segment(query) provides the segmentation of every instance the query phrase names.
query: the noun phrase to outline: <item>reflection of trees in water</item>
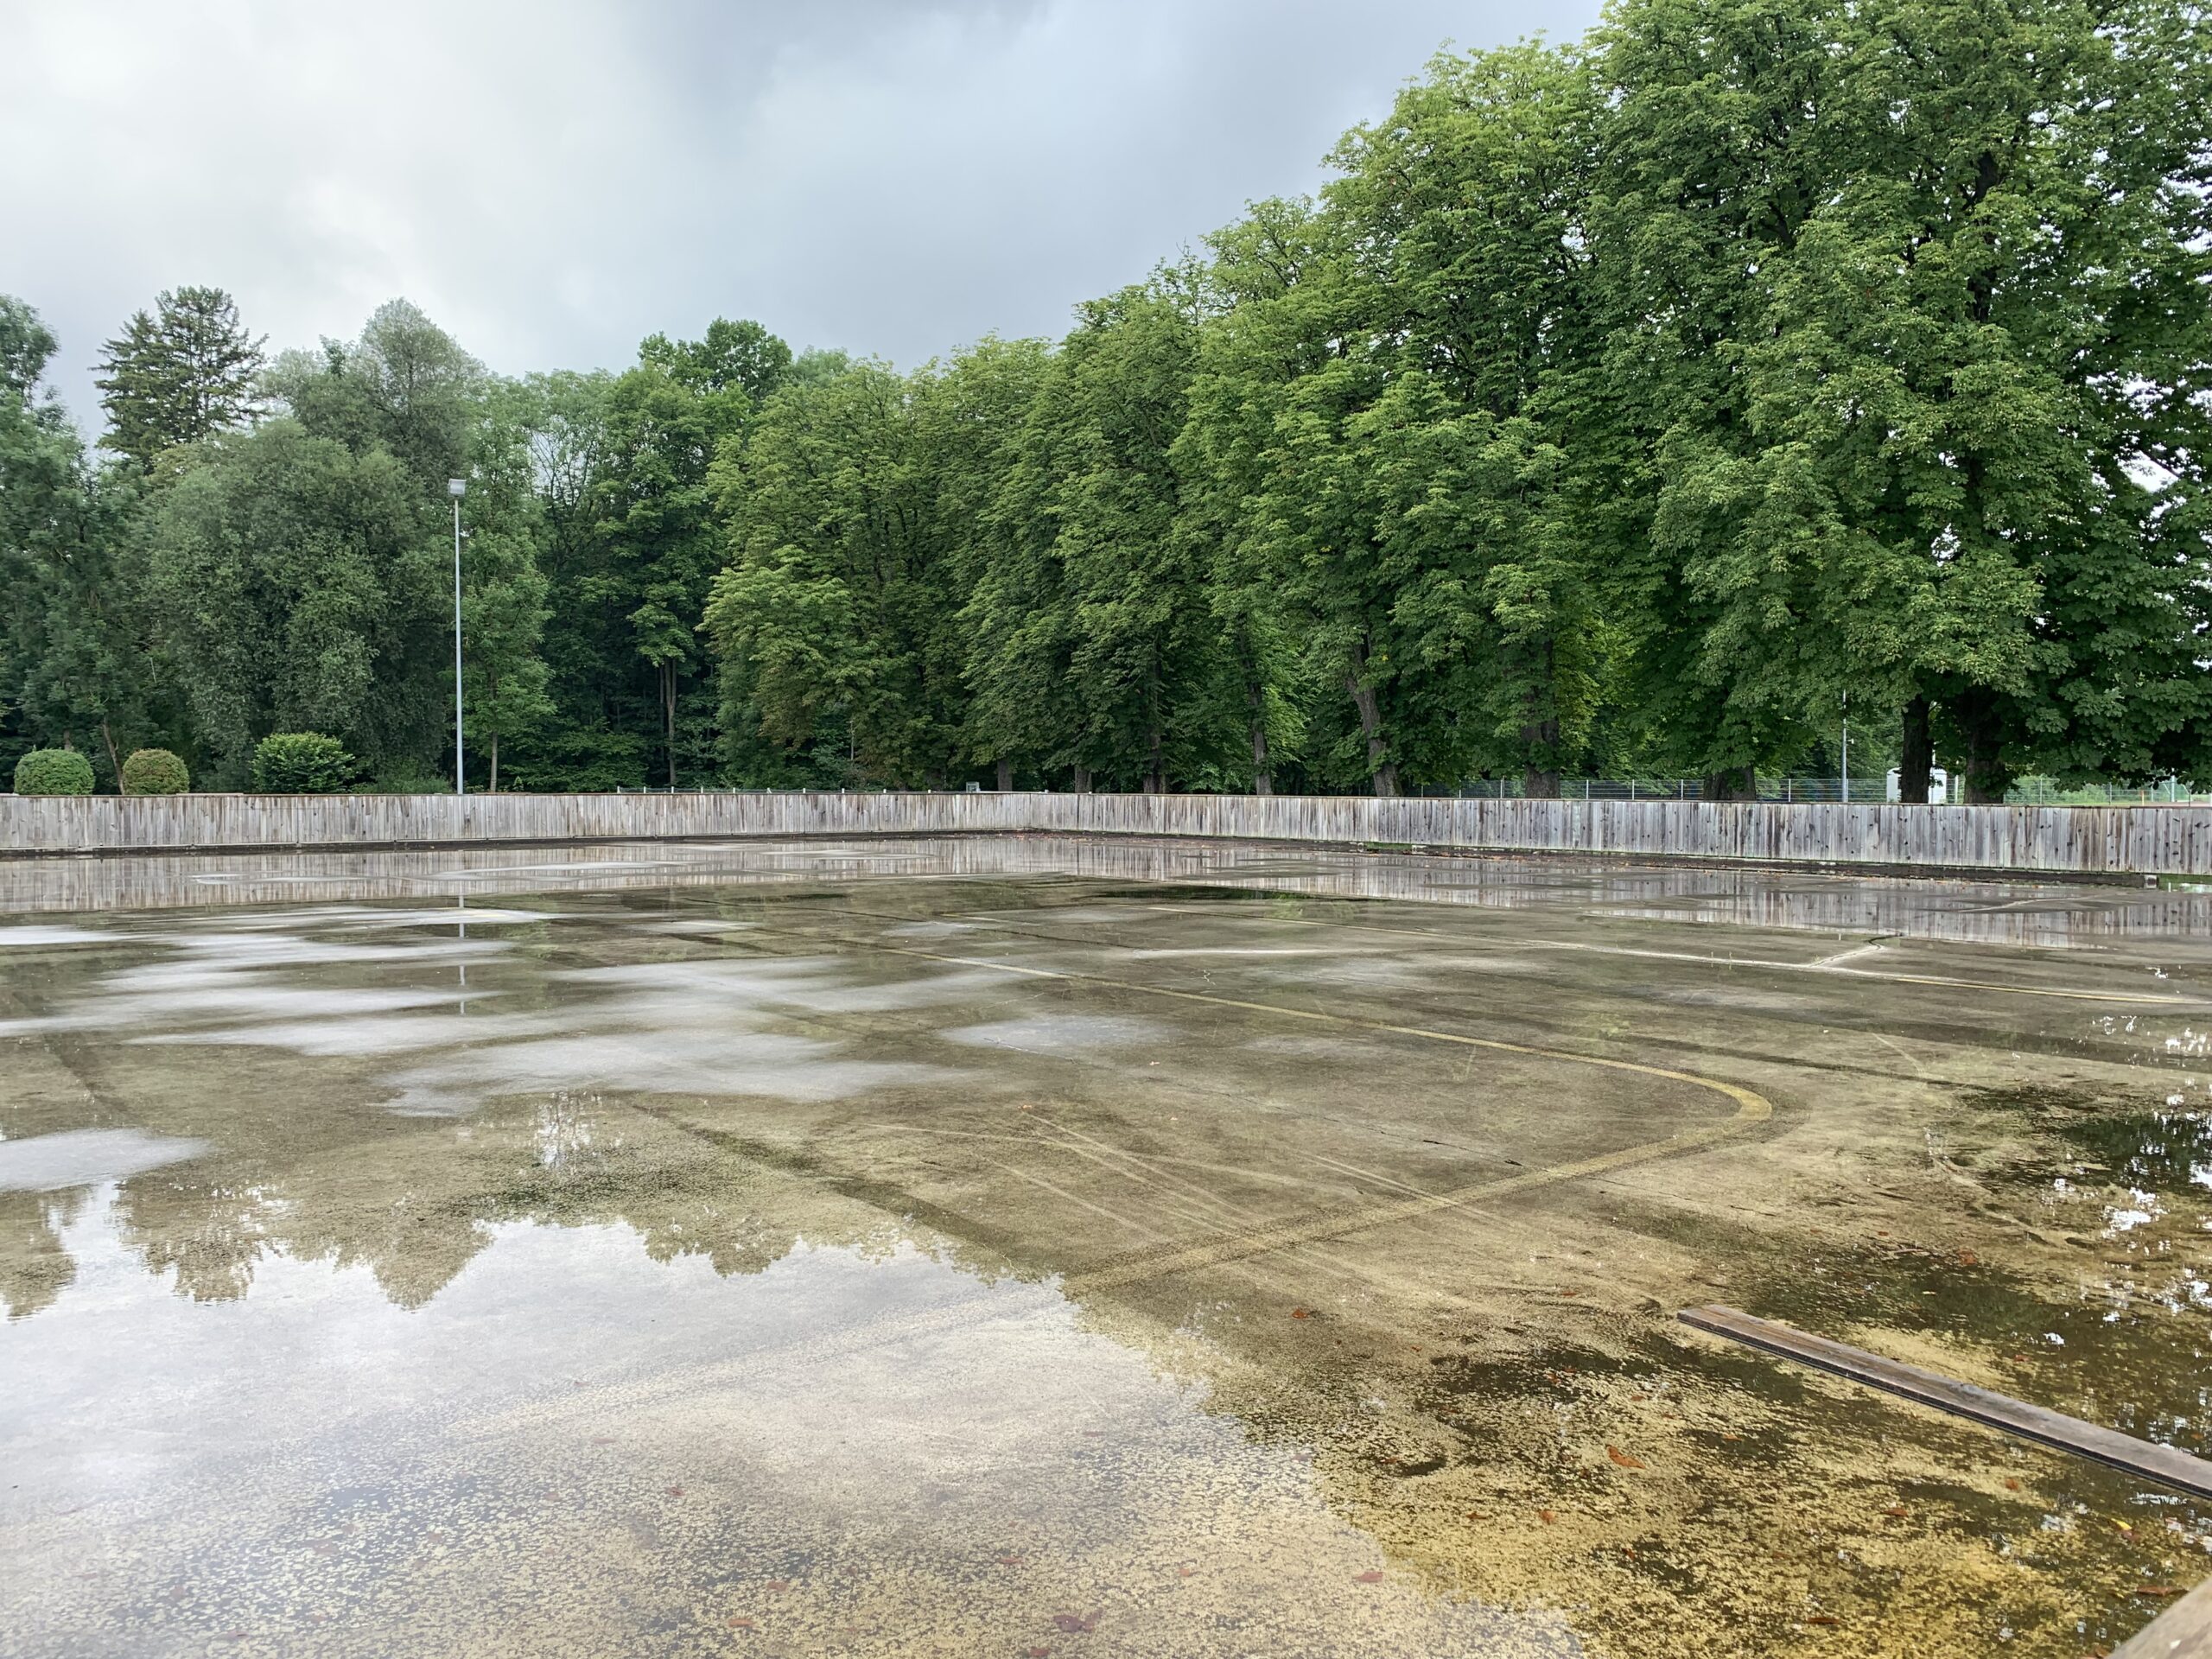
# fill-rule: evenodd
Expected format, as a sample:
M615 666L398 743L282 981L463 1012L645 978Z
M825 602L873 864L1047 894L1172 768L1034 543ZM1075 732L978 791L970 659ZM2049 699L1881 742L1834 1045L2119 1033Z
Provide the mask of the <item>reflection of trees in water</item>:
M25 1318L50 1306L76 1277L75 1265L62 1243L61 1231L79 1218L91 1189L79 1188L58 1192L0 1192L0 1301L10 1319Z
M209 1171L197 1165L184 1172L155 1172L125 1183L114 1207L118 1236L157 1275L174 1271L177 1293L196 1302L221 1302L243 1299L252 1283L254 1265L269 1242L271 1199L257 1181L219 1166Z
M664 1119L588 1095L560 1091L549 1097L493 1103L468 1121L388 1120L391 1130L366 1144L356 1139L296 1150L282 1162L220 1153L124 1183L114 1207L118 1237L156 1275L175 1272L177 1294L199 1302L244 1298L265 1253L340 1268L366 1267L391 1302L407 1309L426 1306L508 1224L622 1226L636 1233L653 1262L702 1255L720 1275L758 1274L788 1255L798 1242L864 1245L900 1230L881 1217L701 1140ZM0 1211L11 1228L44 1227L29 1247L9 1246L0 1284L18 1316L48 1306L74 1274L54 1226L20 1202ZM80 1208L88 1188L47 1198Z

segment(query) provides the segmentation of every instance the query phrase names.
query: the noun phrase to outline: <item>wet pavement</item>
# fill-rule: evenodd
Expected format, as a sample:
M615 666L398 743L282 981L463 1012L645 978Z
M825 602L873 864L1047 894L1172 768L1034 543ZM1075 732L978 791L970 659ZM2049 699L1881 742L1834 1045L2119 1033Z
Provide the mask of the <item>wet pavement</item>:
M0 1654L2085 1655L2109 1649L2212 1568L2207 1506L1688 1332L1673 1311L1717 1300L2198 1452L2212 1418L2212 895L1020 838L4 863L0 890Z

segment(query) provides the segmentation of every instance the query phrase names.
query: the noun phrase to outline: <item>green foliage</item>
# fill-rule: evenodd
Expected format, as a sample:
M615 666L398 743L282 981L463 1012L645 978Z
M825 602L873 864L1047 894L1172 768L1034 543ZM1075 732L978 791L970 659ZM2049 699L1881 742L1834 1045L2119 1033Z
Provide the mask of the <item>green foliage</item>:
M1035 345L986 341L971 353L902 378L878 363L824 365L772 396L741 443L726 443L714 480L737 556L712 585L702 626L721 658L725 760L747 781L940 786L963 774L967 754L960 609L972 574L977 517L994 489L1001 451L1043 357Z
M1154 791L1220 762L1239 741L1218 618L1207 600L1200 550L1177 532L1179 481L1171 453L1185 423L1198 327L1192 308L1163 287L1134 289L1084 308L1079 326L1042 372L1007 452L1006 474L982 520L989 551L962 619L970 633L966 676L976 694L969 745L981 755Z
M449 550L442 544L439 506L379 442L358 453L281 417L245 435L226 435L162 492L143 522L146 585L205 763L220 788L244 782L257 733L324 728L339 733L375 767L404 758L434 769L443 734L439 715L450 707Z
M58 349L58 341L32 307L14 296L0 295L0 397L11 397L28 404L42 376L45 366Z
M314 732L275 733L262 739L252 752L251 781L255 791L268 793L330 793L344 791L356 782L359 770L353 756L334 737Z
M168 747L219 787L245 781L261 733L326 729L385 781L451 775L453 476L467 478L460 626L471 785L561 789L701 783L1400 791L1514 774L1535 794L1583 767L1705 775L1710 797L1758 772L1832 763L1847 701L1856 754L1948 765L1978 799L2030 769L2060 784L2212 776L2212 507L2202 459L2211 451L2212 24L2182 0L1620 0L1583 41L1443 55L1339 147L1318 200L1263 202L1149 281L1084 306L1062 342L987 340L913 372L787 345L757 322L715 319L695 340L654 334L620 372L497 378L406 302L382 306L354 340L283 354L268 371L219 291L174 289L107 346L108 465L98 465L40 379L55 342L28 305L0 302L0 755L82 744L104 780L131 745Z
M452 793L454 784L450 775L438 776L404 762L381 771L365 781L357 781L347 786L357 792L410 795Z
M135 751L124 761L120 773L121 791L127 795L175 795L189 791L189 772L183 760L168 749L149 748Z
M99 385L111 425L100 444L149 467L161 453L178 446L196 443L248 419L256 408L255 383L263 365L263 340L251 336L241 323L233 298L220 289L188 286L160 294L154 313L137 312L119 336L104 345Z
M96 785L92 766L85 756L71 750L39 748L23 754L14 768L14 790L18 795L66 796L91 795Z

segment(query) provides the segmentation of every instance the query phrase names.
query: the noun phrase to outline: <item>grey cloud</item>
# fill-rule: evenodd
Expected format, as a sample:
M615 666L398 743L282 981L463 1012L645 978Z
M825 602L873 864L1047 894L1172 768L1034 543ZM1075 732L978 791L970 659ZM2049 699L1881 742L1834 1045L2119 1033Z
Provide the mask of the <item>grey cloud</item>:
M1337 135L1384 110L1394 90L1448 38L1478 46L1540 30L1567 37L1595 19L1591 0L1325 3L1321 0L816 0L816 3L392 3L346 10L266 3L63 7L0 0L0 286L31 301L63 338L56 378L83 419L97 344L159 288L197 281L232 287L250 321L282 346L353 332L377 302L405 293L499 370L620 364L646 332L694 330L715 314L756 316L799 344L836 345L909 364L988 333L1061 333L1073 303L1140 276L1259 197L1314 188Z

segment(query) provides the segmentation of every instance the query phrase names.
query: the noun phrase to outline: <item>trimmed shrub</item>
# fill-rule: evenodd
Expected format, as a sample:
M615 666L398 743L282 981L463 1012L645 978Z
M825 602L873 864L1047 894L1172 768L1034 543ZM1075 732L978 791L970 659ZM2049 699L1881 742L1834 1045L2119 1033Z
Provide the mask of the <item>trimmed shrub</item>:
M353 784L356 775L356 761L337 739L318 733L274 734L262 740L254 751L251 765L251 785L257 791L276 793L327 793L344 791Z
M14 771L14 790L18 795L78 796L92 794L95 785L94 773L88 758L73 750L41 749L30 751L21 757Z
M173 753L164 749L140 749L131 753L123 763L120 778L122 793L135 796L176 795L189 791L189 774L185 763Z

